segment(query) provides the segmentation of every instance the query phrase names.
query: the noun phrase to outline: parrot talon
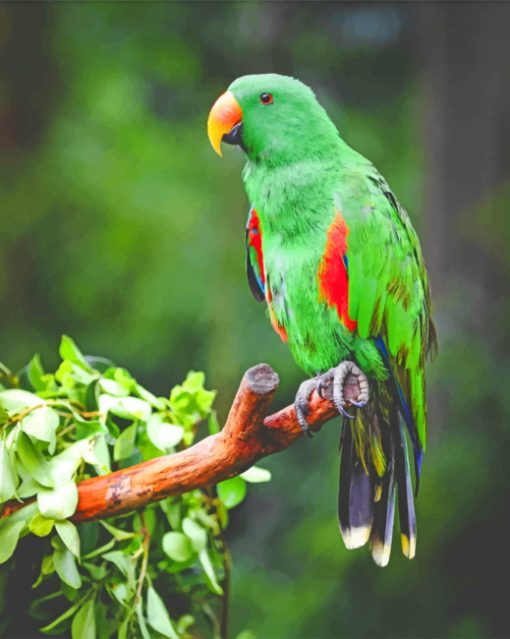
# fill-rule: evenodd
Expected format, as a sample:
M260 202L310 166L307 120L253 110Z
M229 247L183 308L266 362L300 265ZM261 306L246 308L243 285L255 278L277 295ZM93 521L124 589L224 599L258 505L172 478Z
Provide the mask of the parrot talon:
M368 381L361 369L352 361L345 361L314 379L305 380L299 387L294 404L297 420L303 432L312 437L306 417L310 414L309 399L314 389L322 399L330 399L334 404L339 414L352 421L356 417L346 410L346 405L351 405L357 409L362 408L367 404L369 398ZM346 401L343 394L344 384L349 374L357 379L360 391L357 400Z
M310 411L308 403L311 394L316 388L318 382L314 379L309 379L302 382L297 392L295 399L294 406L298 423L302 430L308 437L312 438L313 435L309 428L306 418Z
M325 373L319 378L318 387L318 391L323 397L322 390L332 382L332 400L339 413L348 419L355 420L355 416L346 411L346 404L350 404L356 408L362 408L367 404L369 397L369 390L368 381L366 377L359 367L353 361L345 361ZM351 400L347 401L344 398L343 391L344 383L349 374L357 378L360 391L359 395L356 401Z

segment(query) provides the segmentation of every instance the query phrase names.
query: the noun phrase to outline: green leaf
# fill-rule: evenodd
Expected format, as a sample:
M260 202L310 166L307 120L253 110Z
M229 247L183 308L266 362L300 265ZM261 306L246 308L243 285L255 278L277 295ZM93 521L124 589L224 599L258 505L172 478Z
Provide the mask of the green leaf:
M34 406L42 405L44 402L41 398L34 394L21 389L10 389L6 390L0 391L0 406L7 411L18 412L24 409Z
M143 524L142 520L140 517L140 513L136 513L133 524L133 528L139 532L143 529L144 525L151 536L154 532L157 521L156 510L155 508L147 507L143 512L145 524Z
M181 504L173 498L168 498L160 502L160 507L166 515L169 524L171 528L176 529L180 527L182 517L181 508Z
M105 435L101 435L96 437L91 454L87 458L88 462L94 465L98 474L105 474L111 472L110 454Z
M151 416L147 424L147 434L150 440L156 447L165 452L167 452L171 450L181 442L184 432L184 428L181 426L169 423L165 421L163 416L156 413Z
M44 370L41 363L40 356L37 354L35 354L30 361L27 367L27 375L30 383L33 388L37 391L41 391L46 389L47 385L43 378L45 374Z
M60 537L67 548L78 558L80 557L80 538L76 527L70 520L64 520L55 522L55 527Z
M193 556L193 548L189 537L182 533L176 532L167 532L162 539L162 546L166 555L175 561L180 562L186 562Z
M95 435L86 439L82 439L67 447L60 453L52 458L49 463L51 474L53 478L54 485L58 485L69 482L84 458L88 462L88 456L92 454L95 440Z
M258 483L269 482L271 479L271 473L269 470L254 466L239 475L246 481L250 483Z
M59 416L57 412L48 406L43 406L30 412L21 422L21 429L27 434L34 438L49 443L48 452L54 454L56 443L56 432L60 422Z
M79 589L81 586L81 578L77 568L75 559L72 553L66 548L64 549L57 549L54 551L53 558L55 569L60 579L74 589Z
M206 548L205 548L199 552L199 559L201 564L208 579L211 588L213 592L219 595L223 595L223 590L219 584L210 558Z
M117 439L114 446L114 460L117 461L130 457L133 453L135 445L137 430L137 424L134 423L124 430Z
M96 632L97 634L96 639L110 639L114 637L114 633L117 627L118 623L109 616L110 605L106 605L100 600L96 599L95 606L96 628Z
M130 622L130 617L128 617L121 621L120 625L118 629L117 639L128 639L128 637L127 633L129 628Z
M10 521L10 517L5 520L0 522L0 564L4 563L11 557L15 550L21 533L26 525L24 521Z
M24 432L20 431L16 441L16 450L21 462L28 473L34 477L41 485L49 487L53 486L53 481L48 464L40 452L35 446L30 439Z
M53 484L57 486L71 482L74 474L82 458L80 454L75 460L58 456L50 460L48 464L53 481ZM66 450L69 450L73 447L71 446Z
M95 639L96 635L95 622L94 599L89 599L79 610L76 614L73 619L71 630L72 630L72 639Z
M43 581L44 577L55 572L53 561L53 554L49 555L45 555L42 560L41 565L40 572L36 580L32 586L32 588L35 588Z
M165 409L167 405L167 401L165 398L157 397L139 384L137 384L135 388L135 393L142 399L148 402L151 406L157 410L161 411Z
M93 372L93 370L90 366L72 338L71 338L63 334L61 341L59 351L62 360L67 360L77 365L88 372Z
M47 536L52 531L54 523L53 519L45 517L38 512L30 521L28 525L28 530L37 536L42 537Z
M198 524L193 520L187 517L183 520L182 525L183 531L190 540L195 551L199 552L205 548L207 544L207 533L205 529Z
M100 523L117 541L121 541L135 537L135 533L131 532L125 531L112 525L105 521L100 521Z
M225 506L220 500L217 506L217 513L220 525L223 530L227 529L229 518L228 510Z
M104 554L103 557L104 559L113 563L119 569L121 573L127 576L130 570L131 563L129 558L121 551L113 551Z
M25 473L19 486L16 491L16 496L23 500L32 497L37 494L37 492L43 488L34 478L30 476ZM18 470L23 473L22 467L18 467Z
M61 592L68 601L73 602L77 601L79 599L79 595L84 593L80 593L75 589L63 582L61 582L60 585Z
M138 419L143 421L147 421L151 414L152 410L151 405L147 402L139 398L133 397L116 397L106 394L101 394L98 401L99 409L102 413L106 413L110 412L119 417L126 419Z
M134 575L133 564L131 558L122 551L113 551L102 554L104 559L113 563L123 575L127 577L128 583L130 586L134 586Z
M128 370L124 368L120 367L112 367L105 372L105 377L116 381L120 383L131 391L136 388L136 381Z
M30 604L29 609L29 614L36 619L41 621L48 618L48 608L47 603L61 596L60 590L46 595L33 600Z
M177 629L179 633L185 636L191 635L188 632L195 623L195 618L189 614L185 614L180 617L177 623Z
M112 539L102 546L99 547L92 550L82 557L85 559L91 559L97 557L97 556L105 553L115 546L116 540Z
M109 431L106 426L98 420L84 420L79 418L75 418L76 430L76 440L80 440L99 434L105 434Z
M75 483L72 481L51 490L41 490L37 495L37 502L39 510L44 517L61 520L71 516L75 512L78 501L78 491Z
M89 355L85 356L86 362L95 370L104 373L110 368L114 367L114 363L109 359L104 357Z
M142 639L151 639L151 637L147 627L143 613L142 604L140 600L136 606L137 617L142 637Z
M247 491L246 484L243 478L239 477L235 477L219 483L217 486L217 492L219 497L227 509L230 509L235 507L241 503L244 499Z
M164 602L152 586L147 589L147 615L150 626L165 637L172 639L179 639L176 631L174 628Z
M93 579L97 582L102 581L105 577L107 573L107 569L105 564L103 563L99 565L94 564L85 562L81 565L88 571Z
M123 384L115 380L102 378L99 383L102 390L109 395L117 397L125 397L129 396L130 392L130 388Z
M5 441L0 440L0 503L11 499L15 493L17 481L17 476L14 471L13 465L11 459L10 452L6 445Z
M2 524L8 521L11 522L22 522L28 526L28 523L38 512L36 503L30 503L13 512L9 517L4 519L0 518L0 529Z
M87 554L92 550L98 548L99 538L101 533L99 521L90 521L81 523L78 529L81 544L80 553Z
M112 587L112 593L119 602L123 605L126 603L130 595L130 593L125 583L121 582L116 584Z
M68 609L58 617L54 620L45 626L39 629L42 632L49 634L60 634L64 631L65 627L63 624L66 620L73 616L83 602L84 598L82 598L75 603ZM59 591L58 595L62 594Z

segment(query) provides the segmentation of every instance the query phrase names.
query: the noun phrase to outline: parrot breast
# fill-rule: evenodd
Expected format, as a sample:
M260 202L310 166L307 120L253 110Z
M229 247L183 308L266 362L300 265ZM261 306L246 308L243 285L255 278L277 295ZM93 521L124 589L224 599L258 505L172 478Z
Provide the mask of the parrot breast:
M347 301L343 302L341 298L333 288L337 286L341 273L323 257L328 254L328 242L325 232L323 243L313 234L293 244L274 235L263 239L264 250L265 292L271 323L282 340L288 344L296 361L306 372L315 373L331 368L350 352L353 338L352 323L338 320L343 308L347 317ZM347 295L347 286L343 290Z
M269 308L269 317L278 335L287 343L296 362L305 372L312 374L332 368L351 353L356 335L355 324L348 316L348 274L344 259L347 246L348 228L342 216L337 216L334 195L340 171L337 165L314 160L277 169L249 163L243 175L248 194L252 202L252 219L248 221L247 242L250 256L249 271L249 282L259 281L259 288L254 293L257 299L262 299L262 291ZM264 273L263 290L260 284ZM255 210L257 219L253 219Z

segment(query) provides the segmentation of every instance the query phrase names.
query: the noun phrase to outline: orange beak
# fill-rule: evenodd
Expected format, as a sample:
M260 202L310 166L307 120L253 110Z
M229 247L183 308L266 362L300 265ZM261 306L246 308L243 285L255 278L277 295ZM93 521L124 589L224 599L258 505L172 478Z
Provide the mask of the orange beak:
M222 156L221 147L221 142L224 136L231 132L233 128L242 121L242 111L240 106L233 94L229 91L225 91L216 101L211 109L208 119L207 127L209 140L214 150L220 157Z

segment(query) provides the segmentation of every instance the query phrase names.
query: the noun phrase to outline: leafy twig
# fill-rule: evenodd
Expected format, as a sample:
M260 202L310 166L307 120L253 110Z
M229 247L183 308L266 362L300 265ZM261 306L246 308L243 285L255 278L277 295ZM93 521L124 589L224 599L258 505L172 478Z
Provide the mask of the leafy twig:
M139 514L141 522L142 544L143 553L140 572L138 580L137 589L134 600L133 608L135 609L141 599L143 587L146 577L149 558L150 534L146 523L145 514L142 510Z

